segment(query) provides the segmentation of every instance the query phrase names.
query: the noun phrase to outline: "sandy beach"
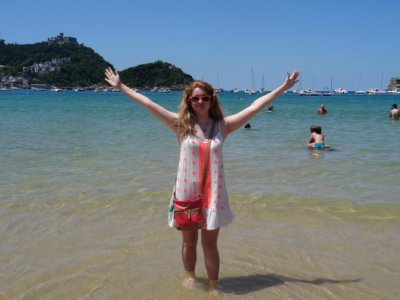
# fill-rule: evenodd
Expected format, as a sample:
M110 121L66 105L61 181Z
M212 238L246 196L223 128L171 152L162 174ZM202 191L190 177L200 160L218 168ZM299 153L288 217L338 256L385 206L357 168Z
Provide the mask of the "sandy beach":
M0 261L2 265L0 299L204 299L208 295L205 287L206 275L200 246L197 270L199 281L192 290L185 290L180 287L183 274L180 258L180 232L167 228L161 217L165 208L164 195L147 193L115 197L112 202L99 198L86 203L77 200L71 205L71 199L60 200L57 204L29 208L29 212L15 205L2 207L1 220L8 214L14 214L14 222L6 224L1 221L2 241ZM335 214L325 212L323 208L313 205L281 204L280 199L254 199L250 202L239 204L242 199L235 196L231 199L237 216L232 225L221 230L220 248L221 260L220 285L222 299L396 299L399 295L399 219L382 216L374 218L360 217L350 205L345 212L341 207ZM17 222L28 217L30 222Z

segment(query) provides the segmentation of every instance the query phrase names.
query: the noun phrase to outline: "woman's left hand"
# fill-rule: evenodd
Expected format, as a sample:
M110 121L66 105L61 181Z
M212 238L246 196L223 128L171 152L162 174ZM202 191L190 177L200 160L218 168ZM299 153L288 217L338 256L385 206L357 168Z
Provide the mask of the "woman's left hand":
M288 73L287 72L287 76L283 85L284 85L285 89L286 90L290 89L293 86L298 82L299 72L297 69L295 70L294 70L292 74Z

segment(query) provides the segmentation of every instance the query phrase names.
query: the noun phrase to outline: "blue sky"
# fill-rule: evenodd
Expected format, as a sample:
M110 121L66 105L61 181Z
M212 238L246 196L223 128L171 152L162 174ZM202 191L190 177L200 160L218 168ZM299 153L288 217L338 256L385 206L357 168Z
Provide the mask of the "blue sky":
M263 74L265 88L272 89L281 83L287 71L297 68L301 71L301 87L306 88L322 89L328 87L343 87L350 90L387 87L390 77L400 77L400 53L399 22L400 0L363 1L359 0L288 0L284 1L270 0L205 0L201 1L183 0L140 0L103 1L97 0L65 1L53 0L19 1L2 1L0 17L1 38L8 43L26 44L44 41L62 32L67 36L77 37L78 41L92 48L120 70L140 64L162 60L174 64L197 79L201 79L226 89L237 87L243 89L252 85L251 74L253 68L256 88L261 87Z

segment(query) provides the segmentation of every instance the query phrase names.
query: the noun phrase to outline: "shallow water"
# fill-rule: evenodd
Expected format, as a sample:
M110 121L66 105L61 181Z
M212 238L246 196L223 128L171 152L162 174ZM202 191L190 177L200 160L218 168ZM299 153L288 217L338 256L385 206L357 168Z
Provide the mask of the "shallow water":
M191 292L179 288L182 275L179 233L166 226L168 200L177 167L178 144L174 135L160 125L145 111L117 93L57 93L16 91L0 93L0 163L2 170L0 179L0 299L172 299L183 298L204 299L207 295L204 286L206 276L200 246L197 270L200 282ZM400 236L398 232L400 220L399 189L400 160L398 155L400 122L388 120L390 104L399 102L400 96L363 96L301 97L285 95L274 103L275 111L271 113L262 112L251 120L252 130L240 130L228 138L225 145L225 169L232 207L236 215L233 224L221 230L220 240L221 268L220 275L221 299L397 299L400 295ZM304 147L309 135L309 125L322 125L326 140L336 151L309 151ZM233 114L253 99L245 95L222 93L221 100L225 112ZM176 109L179 104L179 94L148 94L169 109ZM315 110L322 102L328 108L328 114L324 116L315 115Z

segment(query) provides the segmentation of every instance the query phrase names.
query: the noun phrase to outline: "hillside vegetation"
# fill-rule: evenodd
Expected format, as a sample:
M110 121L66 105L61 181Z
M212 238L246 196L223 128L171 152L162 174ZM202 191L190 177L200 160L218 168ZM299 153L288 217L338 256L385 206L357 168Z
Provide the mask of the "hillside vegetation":
M65 87L86 87L100 84L105 85L104 76L104 71L106 67L114 67L110 63L92 49L81 44L75 43L57 43L57 38L60 39L62 35L47 42L43 42L32 44L7 44L4 40L0 40L0 78L6 76L17 76L22 82L22 78L29 81L30 84L35 83L44 83L56 86ZM193 81L192 76L186 74L179 68L166 62L157 61L153 63L143 64L120 71L121 78L128 86L140 88L163 87L179 89ZM50 63L56 59L63 62Z
M179 68L169 63L160 61L155 61L157 62L138 65L138 66L129 68L120 72L120 75L123 82L130 86L139 88L162 87L167 87L175 89L181 89L189 83L193 81L193 77L185 73Z
M33 44L17 45L19 44L5 44L4 42L0 44L0 65L4 66L2 71L3 75L21 75L30 79L31 83L46 83L59 86L88 86L99 83L103 81L105 68L112 65L106 61L92 49L81 45L67 44L61 45L44 42ZM23 67L29 67L36 63L39 64L57 58L62 58L67 56L71 59L69 64L61 66L58 70L53 71L46 74L36 74L32 72L23 72Z

